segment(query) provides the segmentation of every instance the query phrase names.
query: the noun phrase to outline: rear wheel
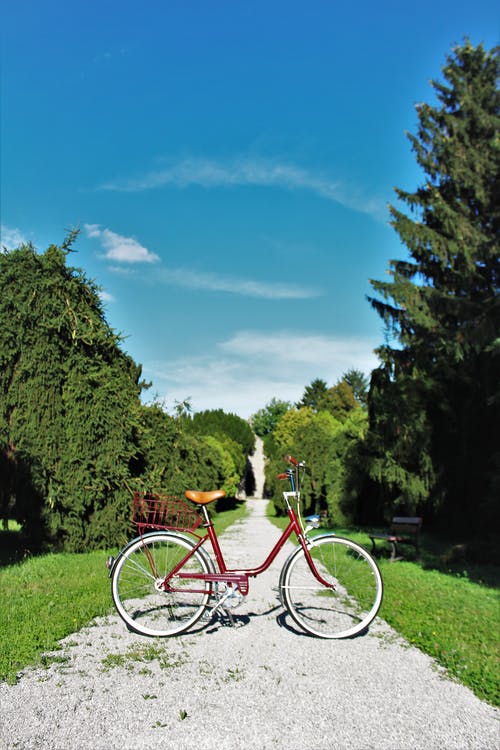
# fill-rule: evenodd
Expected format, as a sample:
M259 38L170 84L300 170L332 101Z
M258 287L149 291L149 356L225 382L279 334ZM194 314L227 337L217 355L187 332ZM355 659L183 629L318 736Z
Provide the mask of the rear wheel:
M309 549L319 574L332 588L321 584L310 569L302 547L298 546L285 563L280 580L280 590L283 602L295 622L304 630L312 635L324 638L344 638L353 636L364 630L374 619L380 607L383 593L383 583L377 564L364 548L352 541L331 535L322 535L311 540Z
M112 573L112 595L118 613L131 629L148 636L169 636L181 633L193 626L201 617L207 605L211 591L211 582L184 579L174 576L170 582L171 590L165 590L161 584L169 572L191 552L190 556L181 569L181 573L210 573L212 565L206 553L200 550L192 552L195 545L193 541L180 535L167 532L158 532L145 535L131 542L123 551L117 561Z

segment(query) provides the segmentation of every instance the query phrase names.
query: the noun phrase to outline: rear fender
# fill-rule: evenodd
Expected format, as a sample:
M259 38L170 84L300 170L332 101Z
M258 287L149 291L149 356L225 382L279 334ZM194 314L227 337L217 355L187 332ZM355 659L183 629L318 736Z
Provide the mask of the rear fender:
M176 538L181 537L188 542L194 547L195 543L191 537L187 534L182 533L162 532L154 531L136 537L128 542L118 553L112 560L109 565L106 562L109 572L107 577L112 578L115 569L118 562L130 547L140 540L145 540L160 533L163 535ZM216 573L215 566L211 557L201 546L197 551L204 559L208 566L211 573ZM109 557L107 561L111 561Z

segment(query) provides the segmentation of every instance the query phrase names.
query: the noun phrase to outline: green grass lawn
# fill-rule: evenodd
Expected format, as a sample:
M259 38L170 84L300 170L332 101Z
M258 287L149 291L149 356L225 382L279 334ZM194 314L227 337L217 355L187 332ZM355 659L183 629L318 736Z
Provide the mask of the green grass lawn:
M110 583L105 564L108 554L116 554L117 550L75 554L63 553L42 555L28 558L20 562L0 568L0 681L15 682L17 672L24 667L40 663L45 652L57 649L59 640L76 631L91 621L94 617L104 615L114 611L110 590ZM233 509L217 514L214 519L218 534L247 513L245 502ZM0 546L2 542L2 535L7 535L11 551L15 553L12 531L0 532Z
M491 565L462 565L452 568L442 563L444 545L437 540L423 535L421 560L391 562L384 556L377 558L384 582L384 598L379 615L384 619L408 641L436 659L439 664L446 668L451 676L470 688L480 698L499 707L500 703L499 639L500 613L499 568ZM366 532L335 528L337 535L351 538L370 550L371 543ZM288 519L270 516L271 520L283 529ZM409 558L413 554L410 547Z
M458 680L472 689L479 697L500 706L499 653L499 627L500 603L498 590L437 570L427 570L413 562L401 562L393 563L383 560L380 565L385 587L384 600L380 615L410 642L432 656Z

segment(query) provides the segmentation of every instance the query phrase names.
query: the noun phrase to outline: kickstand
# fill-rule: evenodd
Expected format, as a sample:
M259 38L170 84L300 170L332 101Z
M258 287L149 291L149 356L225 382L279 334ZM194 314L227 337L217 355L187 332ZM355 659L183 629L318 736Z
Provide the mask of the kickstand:
M224 614L228 621L230 627L234 627L235 623L233 615L230 609L221 607L221 613L225 613Z

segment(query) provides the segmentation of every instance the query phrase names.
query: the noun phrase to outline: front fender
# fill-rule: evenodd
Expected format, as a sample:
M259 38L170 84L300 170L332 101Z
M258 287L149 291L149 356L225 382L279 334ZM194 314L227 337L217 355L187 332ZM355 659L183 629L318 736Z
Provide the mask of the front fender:
M292 559L303 551L302 546L299 544L290 554L285 561L282 567L279 580L279 593L282 606L285 607L284 599L282 593L284 585L284 578L288 567ZM314 546L316 540L322 538L328 537L335 538L336 534L328 533L326 534L319 534L313 537L306 537L306 543L308 547Z

